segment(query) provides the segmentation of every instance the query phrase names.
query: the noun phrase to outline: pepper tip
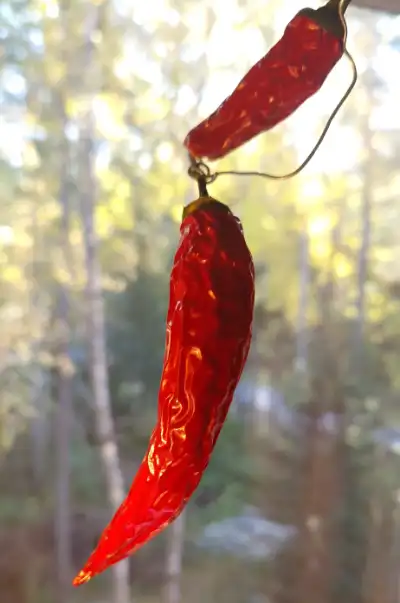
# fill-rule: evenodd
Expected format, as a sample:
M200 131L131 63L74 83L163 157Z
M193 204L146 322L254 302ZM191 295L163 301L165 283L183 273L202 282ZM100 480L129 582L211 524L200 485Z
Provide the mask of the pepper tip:
M72 583L74 587L76 587L88 582L92 577L92 573L88 571L82 570L81 570L74 579Z

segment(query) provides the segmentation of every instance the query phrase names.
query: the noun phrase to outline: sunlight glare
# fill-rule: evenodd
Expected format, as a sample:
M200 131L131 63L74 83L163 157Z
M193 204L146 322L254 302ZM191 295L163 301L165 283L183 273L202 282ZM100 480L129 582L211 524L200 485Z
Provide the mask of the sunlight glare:
M324 193L324 188L323 184L320 179L312 178L302 181L302 192L301 197L303 201L303 198L306 204L307 204L309 200L313 202L323 197Z
M142 153L139 158L138 163L140 167L143 171L148 171L152 165L153 161L152 157L150 153Z
M309 218L308 227L309 234L312 236L319 236L324 235L330 232L332 227L330 215L324 214L326 215L321 215Z
M173 151L174 151L172 144L168 142L162 142L158 147L156 152L157 158L158 158L160 162L165 163L169 162L171 159L173 155Z
M15 238L14 233L14 231L12 227L8 225L0 225L0 242L3 246L12 244L13 243Z
M54 19L58 18L59 14L59 6L57 0L40 0L39 5L39 7L42 12L46 17L50 19Z
M173 26L177 26L181 20L181 16L177 10L169 6L167 0L148 0L136 4L134 12L134 20L141 25L146 25L150 24L155 20L161 20Z
M188 113L196 104L197 98L192 88L189 85L185 84L179 88L177 96L177 100L175 106L175 114L182 116Z
M122 138L124 135L124 129L122 125L117 122L111 105L110 98L98 96L93 99L93 111L98 129L104 137L114 140L118 138Z

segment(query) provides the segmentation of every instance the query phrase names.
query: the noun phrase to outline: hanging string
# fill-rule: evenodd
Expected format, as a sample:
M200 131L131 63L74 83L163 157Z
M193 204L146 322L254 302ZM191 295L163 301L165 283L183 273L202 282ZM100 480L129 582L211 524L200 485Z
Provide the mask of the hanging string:
M315 145L309 154L299 167L291 172L282 175L270 174L265 172L253 171L245 171L229 170L212 172L208 165L202 161L197 160L193 156L189 155L190 166L188 170L188 175L195 180L209 184L215 181L218 177L227 175L244 176L255 176L275 180L287 180L299 175L309 163L318 151L338 113L352 92L357 82L358 78L357 68L353 58L346 48L348 30L344 15L345 9L349 3L349 0L339 0L338 7L338 14L344 30L343 40L344 48L344 54L350 63L352 71L352 79L349 86L330 116L324 128Z

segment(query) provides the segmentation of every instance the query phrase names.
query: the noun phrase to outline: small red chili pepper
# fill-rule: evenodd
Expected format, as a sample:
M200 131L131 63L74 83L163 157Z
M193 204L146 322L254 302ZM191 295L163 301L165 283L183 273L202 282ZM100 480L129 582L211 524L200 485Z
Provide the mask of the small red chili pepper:
M166 348L158 402L158 422L151 436L149 447L127 497L103 533L96 549L74 581L76 587L132 553L161 531L177 517L198 485L206 468L224 422L247 357L250 345L254 300L254 269L251 255L246 244L240 222L225 205L208 197L201 197L185 209L181 230L181 240L175 256L170 283L170 299L167 317Z
M312 95L319 90L328 75L343 54L346 31L342 13L350 2L345 1L338 11L339 0L331 0L327 5L317 10L305 9L299 12L288 25L281 40L259 61L253 66L230 96L210 116L189 132L183 144L194 158L207 158L213 160L223 157L260 133L269 130L289 116Z

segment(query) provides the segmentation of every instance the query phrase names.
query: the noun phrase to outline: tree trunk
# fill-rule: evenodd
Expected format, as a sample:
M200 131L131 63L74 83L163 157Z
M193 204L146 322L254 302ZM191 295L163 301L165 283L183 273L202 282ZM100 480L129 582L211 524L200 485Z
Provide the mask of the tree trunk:
M181 603L181 587L182 561L184 544L185 524L186 515L184 511L175 521L170 527L167 534L168 538L166 561L166 576L163 603Z
M397 490L394 495L395 499L393 517L393 541L391 565L391 599L392 603L399 603L400 599L400 508L399 491Z
M373 168L373 154L371 142L371 134L368 122L364 125L364 143L368 154L365 161L363 173L363 186L361 216L361 243L358 256L358 282L357 311L358 331L357 335L358 355L362 349L366 315L366 284L368 277L368 268L371 232L372 188L373 182L371 171Z
M73 397L72 385L73 377L73 368L70 356L71 324L68 293L63 285L58 285L59 295L56 313L56 345L55 356L56 366L55 373L56 385L55 389L58 400L55 425L56 465L55 527L56 541L57 591L57 603L67 603L70 597L72 572L71 567L70 482L70 449ZM60 227L61 243L64 255L65 265L71 279L73 264L69 239L70 223L70 211L68 195L68 147L66 142L61 148L60 157L62 166L61 170L60 201L62 209L62 218ZM62 123L65 124L65 115L62 109Z
M97 254L97 238L94 225L95 193L96 185L93 173L93 131L90 113L86 119L86 124L82 131L83 145L82 153L81 192L81 213L82 219L86 260L87 321L90 352L90 364L97 435L101 459L106 477L108 498L113 511L117 510L125 496L123 477L119 460L110 401L106 347L104 308L102 290L101 270ZM114 603L126 603L130 601L129 582L129 564L127 560L113 566L114 582Z
M373 494L370 506L369 542L368 546L366 567L364 577L363 599L365 603L391 603L391 566L391 553L394 542L394 533L395 525L394 520L395 506L392 494L387 492L384 485L379 483L379 478ZM375 472L379 472L381 467L388 465L389 453L377 446L375 453L374 471L372 473L372 480Z
M310 278L309 249L309 239L307 229L307 224L305 223L300 234L299 290L299 302L297 322L296 347L296 371L305 373L307 366L307 349L308 345L307 322L307 313Z
M123 501L125 496L123 477L119 459L110 400L106 346L106 338L101 269L97 253L98 243L94 220L96 201L96 180L94 172L94 152L95 134L91 104L80 124L80 138L82 142L82 151L80 155L81 211L86 261L87 324L90 352L90 367L97 435L101 458L106 480L108 500L114 513ZM91 88L84 91L89 97L93 97L101 88L101 68L95 56L93 43L94 33L99 27L100 13L104 6L89 5L86 15L84 49L85 47L85 68L91 72ZM124 560L113 566L113 603L130 603L129 573L129 560Z
M70 484L70 446L72 399L72 372L68 361L67 342L60 345L58 356L58 364L56 373L58 401L55 424L56 462L55 528L57 580L57 603L67 603L70 597L72 572L71 567ZM62 311L65 312L66 304L66 295L62 292Z
M325 603L330 600L334 570L335 528L333 524L333 519L340 499L341 489L340 436L327 433L321 427L322 415L317 408L318 401L314 401L316 415L308 417L311 421L310 429L307 438L309 444L303 490L304 496L302 507L302 527L300 539L300 557L299 572L296 591L300 601L306 601L310 603ZM322 396L326 395L326 388L321 383L322 387L317 385L315 393L319 390Z
M32 368L30 398L34 415L30 423L30 429L31 449L30 447L32 474L35 490L41 498L44 494L49 465L49 446L51 445L52 427L49 417L49 391L46 368L37 360L43 341L36 338L31 343ZM48 253L39 222L38 217L38 206L36 200L32 206L32 215L31 230L34 243L32 251L30 277L32 284L30 299L32 317L35 317L39 309L43 311L41 290L40 273L38 267ZM62 183L60 190L64 187ZM31 107L28 100L28 107ZM61 174L61 181L64 181Z
M341 230L340 212L337 222L332 232L332 251L327 273L327 281L323 287L319 308L320 320L320 335L311 368L314 374L310 384L311 398L307 415L309 425L305 439L307 449L304 467L303 498L301 506L301 527L299 543L299 562L298 578L296 582L296 599L301 602L314 603L327 603L331 598L335 566L334 552L336 544L337 533L334 519L336 511L339 506L343 488L343 445L345 433L345 404L340 380L341 376L337 362L337 357L340 353L340 342L335 336L335 307L336 287L334 269L334 257L340 244ZM328 414L335 419L332 432L325 423Z

